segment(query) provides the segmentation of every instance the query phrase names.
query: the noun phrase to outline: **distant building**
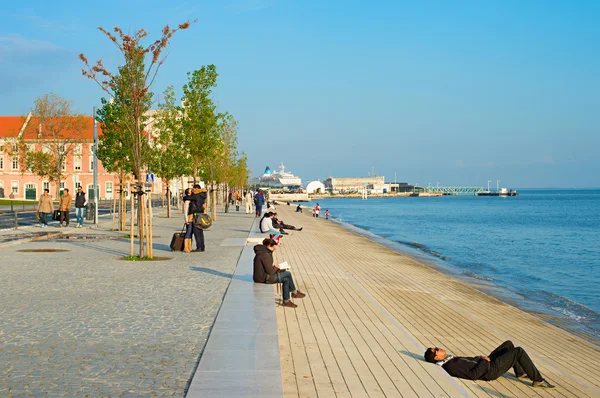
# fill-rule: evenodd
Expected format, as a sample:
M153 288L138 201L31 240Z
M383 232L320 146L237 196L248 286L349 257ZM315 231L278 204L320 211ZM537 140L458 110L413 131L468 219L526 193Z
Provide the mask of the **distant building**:
M420 187L408 184L408 183L401 182L399 183L385 183L385 187L386 193L395 193L422 192L425 190L421 187Z
M334 193L339 193L344 194L362 192L365 188L370 193L383 193L385 186L385 179L382 175L377 177L339 178L329 177L324 181L325 189Z
M306 188L306 192L309 194L318 193L325 193L325 186L322 182L318 181L313 181L308 184Z

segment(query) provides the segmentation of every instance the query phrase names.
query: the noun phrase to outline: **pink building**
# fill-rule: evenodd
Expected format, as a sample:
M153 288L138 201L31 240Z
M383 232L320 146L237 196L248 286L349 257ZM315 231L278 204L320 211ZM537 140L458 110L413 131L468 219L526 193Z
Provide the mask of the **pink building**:
M54 197L56 190L56 185L28 172L24 172L17 156L10 156L11 148L18 138L23 138L30 151L45 151L47 147L34 127L37 120L30 115L26 117L18 116L0 116L0 198L31 199L37 199L46 187L50 190L50 195ZM93 188L93 118L88 116L89 126L83 131L78 133L77 140L73 151L68 156L64 169L64 179L61 183L61 188L68 188L73 194L80 184L88 194L88 198L91 197L90 192ZM118 194L118 179L116 175L106 172L100 161L98 161L98 179L100 199L111 199Z

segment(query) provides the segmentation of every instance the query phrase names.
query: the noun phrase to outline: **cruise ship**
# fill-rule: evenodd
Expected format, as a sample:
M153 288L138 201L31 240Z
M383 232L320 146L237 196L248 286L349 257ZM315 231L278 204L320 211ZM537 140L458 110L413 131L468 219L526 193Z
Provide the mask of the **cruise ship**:
M289 172L285 170L285 167L283 163L281 163L279 171L272 171L271 168L267 166L262 176L259 177L259 184L271 187L278 188L286 188L292 190L302 188L302 182L301 178L296 176Z

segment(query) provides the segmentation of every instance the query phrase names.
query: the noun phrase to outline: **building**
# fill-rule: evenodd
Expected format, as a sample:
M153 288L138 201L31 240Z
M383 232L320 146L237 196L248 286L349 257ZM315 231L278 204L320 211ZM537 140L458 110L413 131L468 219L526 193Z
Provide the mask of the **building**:
M376 177L340 178L329 177L324 181L325 189L335 194L340 193L340 194L359 193L366 189L368 193L383 193L385 186L385 180L383 176L378 176Z
M309 194L317 193L315 194L321 194L325 193L325 186L322 182L318 181L312 181L307 186L305 191Z
M30 151L48 151L48 144L39 132L44 128L30 113L28 116L0 116L0 198L12 197L16 199L37 199L46 187L50 192L51 196L55 196L56 185L25 170L15 152L17 139L22 138ZM74 148L68 156L63 167L64 179L60 184L60 190L67 188L73 193L78 186L82 186L90 198L93 191L93 117L85 117L86 126L83 131L76 132ZM106 172L100 161L98 161L98 186L100 199L112 199L117 193L117 187L118 179L114 174Z

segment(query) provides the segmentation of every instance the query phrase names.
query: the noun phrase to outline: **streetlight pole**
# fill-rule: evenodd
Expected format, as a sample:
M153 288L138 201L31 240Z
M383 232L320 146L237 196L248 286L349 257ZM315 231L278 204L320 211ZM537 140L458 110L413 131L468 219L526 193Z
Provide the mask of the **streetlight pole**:
M93 179L94 189L93 187L94 198L89 199L93 199L94 205L94 222L97 227L98 225L98 200L99 196L98 187L98 160L97 156L98 142L98 136L96 116L96 108L94 105L93 110L93 132L94 136L93 153Z

